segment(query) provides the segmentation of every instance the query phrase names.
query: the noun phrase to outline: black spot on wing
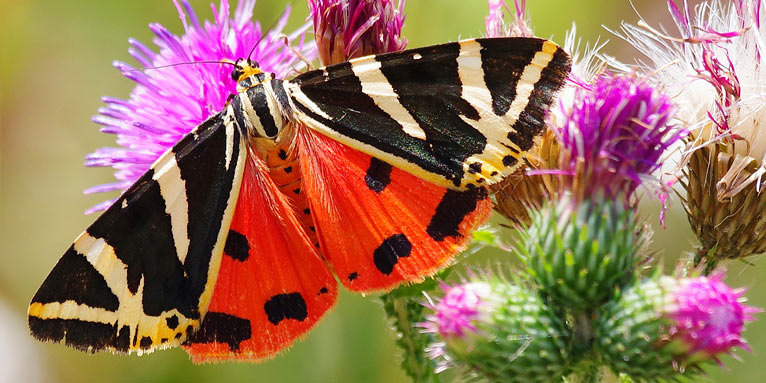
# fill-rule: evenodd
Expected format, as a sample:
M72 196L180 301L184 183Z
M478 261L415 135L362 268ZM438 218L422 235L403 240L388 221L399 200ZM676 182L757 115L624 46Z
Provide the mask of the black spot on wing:
M177 309L186 317L192 319L199 318L199 298L205 288L213 247L217 241L223 216L232 188L239 148L239 132L235 129L233 150L230 169L225 169L227 136L222 117L218 114L205 121L197 128L196 135L190 134L181 139L173 148L182 178L185 182L189 216L187 229L189 241L189 248L185 263L181 264L176 253L170 218L165 212L165 204L158 183L151 178L155 172L151 169L141 177L105 212L86 231L95 238L102 238L115 249L116 255L126 266L128 277L127 285L131 292L136 292L142 279L144 284L142 307L145 314L152 316L159 316L166 311ZM121 209L123 200L127 202L127 208Z
M503 157L502 162L504 166L508 167L512 166L517 163L517 158L509 155L507 155Z
M486 188L480 187L462 191L448 190L442 198L426 229L427 234L436 241L442 241L448 237L460 237L459 224L471 213L475 210L479 202L488 198L488 192Z
M513 142L515 144L523 151L531 149L534 144L534 137L540 134L542 129L542 123L540 120L540 129L534 126L538 123L527 124L534 121L531 121L530 116L525 116L523 111L516 123L514 122L513 129L518 129L508 133L507 137L509 141Z
M543 40L539 39L519 38L502 38L500 39L476 39L482 47L481 54L482 68L484 72L484 80L492 98L493 110L497 116L505 115L516 96L516 86L524 69L532 60L535 54L542 48Z
M368 188L380 194L388 185L391 181L391 174L393 167L389 164L374 157L372 157L365 176L365 181Z
M249 257L249 253L250 247L246 236L230 228L223 253L236 260L243 262Z
M469 173L475 174L480 173L481 173L482 165L482 163L478 162L474 162L469 165Z
M373 257L374 263L377 269L382 273L386 275L391 274L400 257L409 257L412 249L412 244L406 237L404 234L394 234L383 241L374 252Z
M358 277L358 273L356 272L351 272L347 277L347 278L349 281L353 281L357 279Z
M148 349L152 344L153 343L151 337L145 336L146 337L142 337L140 343L140 348L143 349Z
M277 325L283 320L288 319L292 319L302 321L306 319L308 314L306 302L300 293L294 292L295 293L283 294L277 294L270 298L264 305L264 310L268 317L268 319L272 324Z
M28 317L30 330L33 336L39 340L57 342L64 340L67 345L79 350L92 352L111 348L117 351L127 352L130 346L130 328L124 325L118 329L115 325L83 321L75 319L42 319L30 316Z
M84 256L76 252L72 246L65 252L32 299L33 303L41 303L64 302L71 299L78 304L84 304L92 307L105 309L111 311L117 311L119 307L119 298L112 293L104 278L87 260Z
M223 313L217 312L208 312L203 319L200 329L190 335L186 340L186 344L205 343L226 343L232 352L238 351L242 342L251 338L252 334L251 324L249 320Z
M278 153L278 157L283 161L287 159L287 154L285 150L281 149L280 149Z
M166 318L166 323L167 327L171 329L171 330L175 330L179 324L179 318L175 315Z
M284 172L289 174L290 173L291 173L293 169L292 168L291 166L288 166L284 168Z
M319 291L318 295L325 294L329 292L328 288L326 287L322 287Z

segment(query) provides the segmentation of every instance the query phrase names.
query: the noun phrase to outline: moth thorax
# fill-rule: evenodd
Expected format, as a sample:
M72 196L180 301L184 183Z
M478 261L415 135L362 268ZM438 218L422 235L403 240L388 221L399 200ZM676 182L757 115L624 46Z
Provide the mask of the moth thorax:
M240 109L245 121L244 122L248 129L251 136L255 137L275 139L279 134L287 123L285 102L280 100L286 100L286 96L283 89L281 80L275 79L273 75L269 74L265 76L262 74L259 76L253 76L248 80L259 80L238 94Z

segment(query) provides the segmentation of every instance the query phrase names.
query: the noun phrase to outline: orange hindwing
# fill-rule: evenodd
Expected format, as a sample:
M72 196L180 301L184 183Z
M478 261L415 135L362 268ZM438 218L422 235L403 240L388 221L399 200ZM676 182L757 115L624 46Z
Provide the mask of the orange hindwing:
M302 228L286 196L280 192L261 159L251 155L247 161L242 182L241 198L236 208L230 229L218 278L208 311L199 330L193 334L184 346L195 362L231 359L237 359L253 361L274 356L278 352L290 346L296 339L310 330L337 299L337 283Z

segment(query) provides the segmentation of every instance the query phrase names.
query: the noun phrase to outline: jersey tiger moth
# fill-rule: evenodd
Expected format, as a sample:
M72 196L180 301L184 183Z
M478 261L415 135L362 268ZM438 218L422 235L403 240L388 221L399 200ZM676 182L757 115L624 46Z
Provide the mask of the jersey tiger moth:
M569 56L551 41L534 38L482 38L359 58L300 74L292 80L279 80L248 60L239 60L232 75L239 83L223 110L203 122L165 153L84 232L63 255L30 302L29 326L36 339L62 342L85 351L145 352L181 344L196 362L234 359L257 360L274 355L310 329L337 300L337 279L350 290L365 292L385 290L432 275L463 248L473 229L487 220L491 206L486 187L512 172L544 128L544 116L556 91L563 86L570 68Z

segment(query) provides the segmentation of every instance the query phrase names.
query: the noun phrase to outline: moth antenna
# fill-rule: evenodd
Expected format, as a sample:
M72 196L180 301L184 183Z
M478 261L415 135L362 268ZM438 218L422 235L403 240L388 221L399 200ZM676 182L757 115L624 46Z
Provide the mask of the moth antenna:
M258 39L246 57L249 60L255 51L258 46L267 35L268 35L268 31L270 31L276 26L280 19L280 17L278 17L273 21L272 21L268 28L264 29L265 33L262 33L261 37ZM288 3L287 8L292 8L292 6L295 2L295 0L293 0Z
M184 65L205 64L225 64L230 65L236 67L236 65L232 62L227 60L215 61L206 61L202 61L184 62L164 65L128 70L122 72L127 73L136 72L140 71L143 72L149 70L163 69L165 68Z

